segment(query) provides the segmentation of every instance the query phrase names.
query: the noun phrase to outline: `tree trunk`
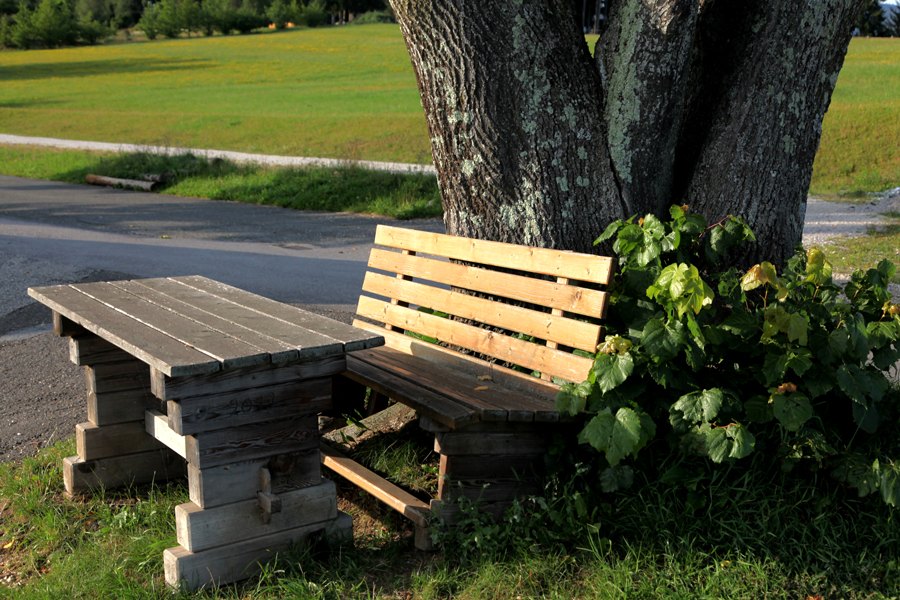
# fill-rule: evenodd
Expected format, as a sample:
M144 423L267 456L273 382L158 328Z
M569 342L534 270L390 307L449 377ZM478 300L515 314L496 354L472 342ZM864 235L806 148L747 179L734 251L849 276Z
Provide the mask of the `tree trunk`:
M758 0L617 0L592 60L570 0L429 0L391 0L405 37L423 101L449 233L471 237L585 251L611 220L650 212L664 216L670 203L687 204L714 223L729 214L744 217L758 235L758 245L738 260L745 265L764 259L779 263L788 258L801 238L807 190L822 123L862 0Z

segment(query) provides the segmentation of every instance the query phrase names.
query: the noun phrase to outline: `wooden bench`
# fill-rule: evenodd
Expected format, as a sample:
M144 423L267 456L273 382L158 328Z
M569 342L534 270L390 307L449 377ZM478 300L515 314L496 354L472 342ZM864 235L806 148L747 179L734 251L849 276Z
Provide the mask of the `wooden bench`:
M535 476L553 433L567 428L566 421L554 408L560 381L580 382L586 379L594 360L572 353L576 350L595 353L603 329L599 323L607 309L607 293L599 288L609 283L616 267L614 258L477 240L379 225L374 243L394 250L373 249L368 265L378 271L367 272L358 306L356 326L385 336L385 346L348 353L346 377L419 412L421 427L435 434L435 452L440 453L440 477L437 497L426 504L325 446L322 450L322 464L357 483L408 517L417 525L417 547L429 548L425 527L436 514L451 524L460 506L453 501L464 495L499 516L519 494L537 492ZM433 344L414 335L440 341Z
M345 370L345 352L382 345L383 337L201 277L192 276L30 288L27 293L53 310L55 332L70 338L70 358L85 369L88 397L88 422L76 426L77 455L63 461L64 486L68 494L187 476L191 501L175 508L177 545L163 553L167 584L191 589L248 578L275 554L313 534L343 539L352 536L351 518L338 510L334 483L320 477L318 414L331 408L332 377Z

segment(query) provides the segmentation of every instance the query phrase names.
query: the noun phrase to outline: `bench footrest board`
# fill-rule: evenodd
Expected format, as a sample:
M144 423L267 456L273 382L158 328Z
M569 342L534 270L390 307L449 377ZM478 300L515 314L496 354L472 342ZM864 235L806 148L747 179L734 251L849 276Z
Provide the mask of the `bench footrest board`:
M429 505L357 463L348 457L324 444L320 444L321 461L324 466L345 478L377 498L415 523L419 527L428 527Z
M185 590L195 590L216 585L221 585L248 578L259 572L264 564L294 544L302 542L312 535L322 535L333 545L352 542L352 518L345 513L339 511L335 519L307 525L239 543L194 553L178 546L164 551L165 578L168 585Z

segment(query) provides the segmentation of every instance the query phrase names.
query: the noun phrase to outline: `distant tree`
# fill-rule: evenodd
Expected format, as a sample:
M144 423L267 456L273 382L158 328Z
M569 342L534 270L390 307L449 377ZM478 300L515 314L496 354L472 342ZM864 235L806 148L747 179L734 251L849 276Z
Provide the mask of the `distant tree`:
M75 13L80 22L84 22L97 21L102 23L106 23L111 19L113 11L112 7L107 0L76 0L75 5Z
M149 40L155 40L158 36L160 32L160 27L159 18L160 8L159 4L151 4L146 7L139 22L135 25L142 31Z
M15 47L15 43L13 39L13 35L15 27L15 18L10 14L2 14L0 17L0 47L6 47L8 48Z
M80 20L78 24L78 34L80 39L89 44L93 45L100 41L110 38L115 34L115 30L111 27L94 19L88 20Z
M15 0L0 0L0 15L14 15L18 12L19 8L19 3Z
M288 23L294 21L296 16L292 10L292 5L285 0L274 0L265 13L269 20L274 24L276 29L285 29Z
M52 48L74 44L79 34L73 8L64 0L42 0L33 16L33 28L35 37L42 42L45 47Z
M16 21L11 33L11 40L13 45L21 49L28 49L34 45L37 40L34 29L34 12L23 2L16 16Z
M201 9L196 0L179 0L177 6L178 17L181 27L188 31L188 38L192 32L199 32L202 27L202 14Z
M178 38L183 28L177 0L162 0L158 5L158 25L159 33L168 38Z
M137 24L141 18L143 10L141 0L114 0L113 6L114 22L116 28L130 28Z
M857 27L861 36L869 36L871 37L884 36L886 32L886 28L884 12L878 0L865 0L857 22Z
M889 35L896 37L900 37L900 6L895 6L891 14L886 20L886 24L889 31Z

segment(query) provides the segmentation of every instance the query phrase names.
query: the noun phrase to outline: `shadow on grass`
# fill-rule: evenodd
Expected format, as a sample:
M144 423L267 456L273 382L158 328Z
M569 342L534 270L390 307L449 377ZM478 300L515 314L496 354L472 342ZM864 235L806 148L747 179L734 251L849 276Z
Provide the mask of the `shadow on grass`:
M366 213L401 219L430 218L442 216L442 208L435 176L416 174L397 174L369 170L354 166L335 168L277 168L237 164L219 159L208 159L191 155L173 156L139 153L101 156L89 165L58 174L57 179L74 183L83 183L88 173L126 179L139 179L145 174L167 175L167 181L160 191L180 195L276 206L301 210Z
M213 64L211 61L196 59L173 60L137 59L114 59L65 63L61 69L60 62L36 63L0 66L0 80L9 81L20 80L18 81L58 78L74 78L114 74L138 74L156 71L172 72L207 68Z

